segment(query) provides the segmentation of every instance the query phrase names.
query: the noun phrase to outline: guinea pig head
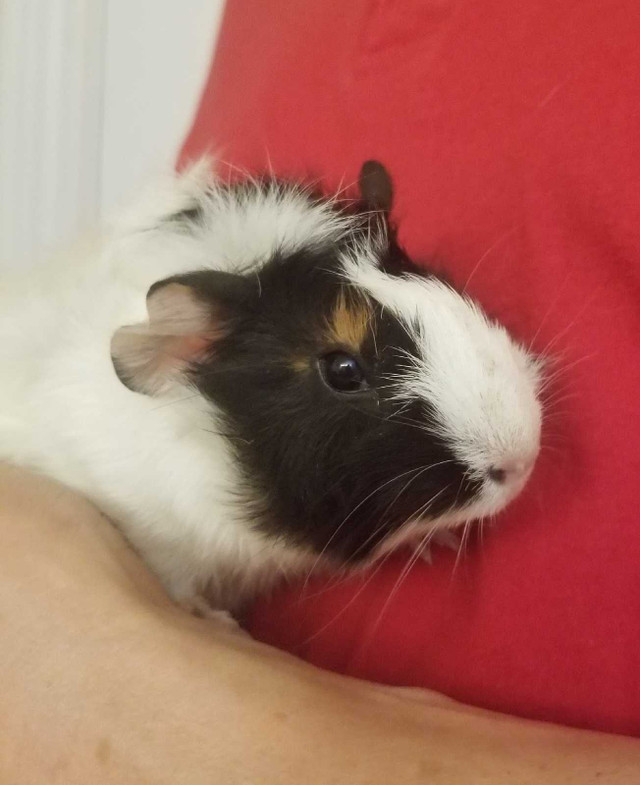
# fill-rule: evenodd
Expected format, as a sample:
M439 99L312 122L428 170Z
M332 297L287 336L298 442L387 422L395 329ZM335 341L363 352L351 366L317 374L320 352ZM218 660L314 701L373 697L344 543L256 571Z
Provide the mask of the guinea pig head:
M194 386L211 405L212 414L229 440L244 479L238 502L249 506L251 523L271 535L310 549L340 563L356 563L374 557L388 541L401 542L404 532L425 531L496 513L519 492L527 480L538 453L541 421L537 362L498 325L489 320L476 305L434 276L386 272L384 233L375 241L301 250L273 257L256 272L246 276L205 270L155 283L148 296L149 324L118 330L112 342L112 358L121 380L131 388L148 395L160 395L175 383Z

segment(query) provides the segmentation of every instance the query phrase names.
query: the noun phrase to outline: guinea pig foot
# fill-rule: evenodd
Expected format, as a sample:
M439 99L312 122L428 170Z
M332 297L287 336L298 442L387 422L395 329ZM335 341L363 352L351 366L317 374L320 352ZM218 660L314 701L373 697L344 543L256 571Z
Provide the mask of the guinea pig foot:
M236 634L248 635L248 633L241 627L237 621L228 611L211 609L206 618L212 620L227 630Z
M214 621L236 631L242 631L238 623L228 611L213 608L204 596L196 595L180 602L181 606L190 613L198 618L209 619Z
M180 605L193 616L197 616L200 619L214 619L221 622L226 616L230 621L227 623L235 622L229 611L223 611L218 608L213 608L205 597L198 594L194 596L180 601Z

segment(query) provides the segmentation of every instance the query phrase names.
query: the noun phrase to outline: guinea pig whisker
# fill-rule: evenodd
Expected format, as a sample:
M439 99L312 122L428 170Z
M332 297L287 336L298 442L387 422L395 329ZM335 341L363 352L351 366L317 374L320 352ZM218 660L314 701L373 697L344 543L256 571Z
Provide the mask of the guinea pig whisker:
M228 170L227 173L227 185L231 185L230 172L233 171L243 179L255 184L257 184L257 180L250 171L221 158L219 161L220 166Z
M318 637L331 626L355 603L375 577L383 566L393 554L393 551L389 551L369 570L366 578L362 584L339 611L327 622L310 636L304 640L302 645L306 645ZM344 583L353 576L346 574Z
M244 438L231 433L228 433L216 431L206 428L201 428L202 431L225 438L229 439L233 441L238 441L248 445L252 444L253 442Z
M548 394L541 396L542 410L543 408L542 415L544 416L546 412L550 412L558 407L558 405L568 400L574 400L580 398L580 395L576 392L567 392L563 390L556 390Z
M375 563L375 569L373 563L368 564L359 570L356 570L352 568L344 567L337 572L335 576L332 577L324 583L321 589L311 594L305 594L303 599L312 599L322 595L353 580L359 576L367 584L371 579L371 572L377 572L381 565L388 559L392 552L388 552L384 557Z
M559 379L566 375L570 370L584 362L594 358L599 353L591 353L591 354L583 356L568 364L563 364L552 373L544 376L542 385L539 390L539 394L543 392Z
M409 399L397 412L393 412L388 419L393 419L401 417L410 407L412 403Z
M298 604L308 600L314 599L325 594L333 589L341 586L347 582L354 579L359 576L366 575L366 572L360 573L353 571L347 571L345 568L340 570L336 570L334 574L329 574L329 576L323 583L320 589L311 593L301 590L298 599Z
M569 410L565 409L563 410L554 410L544 413L543 418L542 424L544 433L545 426L549 425L552 422L560 420L565 420L570 414Z
M373 633L376 629L389 605L414 566L415 565L435 534L435 529L426 533L415 550L408 559L395 582L381 610L372 630L369 632Z
M566 377L571 368L563 368L551 376L544 379L538 391L539 396L555 392L559 390L567 389L567 382ZM569 381L574 381L573 377L570 377ZM562 387L557 383L562 382Z
M318 556L308 573L305 581L305 585L315 570L320 560L333 540L342 528L358 510L364 504L372 499L376 494L381 492L384 488L409 474L419 471L423 467L415 467L399 474L375 488L357 504L352 508L339 525L333 532L318 555ZM361 549L359 547L354 555Z
M575 316L573 320L567 325L553 338L548 343L542 351L537 353L542 355L546 354L555 343L571 329L576 325L590 307L599 297L608 284L605 282L595 290L582 306ZM529 345L529 351L531 351L533 344L540 333L547 318L553 309L557 304L562 294L571 275L570 272L559 289L557 294L543 318Z
M515 232L515 227L501 234L480 257L472 269L462 290L462 295L466 294L467 289L470 282L486 258L506 239Z
M360 551L368 545L371 541L385 526L387 522L387 516L397 501L408 489L411 484L419 477L427 471L438 466L454 462L453 459L448 459L423 467L410 478L387 506L380 517L380 523L356 550L352 555L353 559ZM426 510L423 510L424 504L419 509L423 515ZM432 497L426 504L431 504L435 497ZM412 518L416 517L415 511L412 516ZM409 519L402 525L408 522Z
M453 504L451 505L451 509L455 509L458 502L459 496L461 492L465 482L469 478L470 474L470 469L466 468L463 474L459 484Z
M322 557L331 543L343 527L363 505L384 488L401 478L413 472L419 471L422 467L417 467L401 473L384 482L384 483L376 488L366 496L355 506L351 510L333 532L318 555L308 573L303 586L303 590L311 576L317 567Z
M337 479L327 487L324 490L323 494L319 497L318 501L322 502L333 493L334 490L342 484L344 480L341 471L342 468L347 469L350 464L346 461L345 464L336 464L335 469ZM422 467L418 466L397 475L389 480L389 483L401 478L412 471L417 471ZM371 448L371 455L377 455L375 448ZM382 485L372 493L375 493L386 486ZM366 457L368 453L364 452L362 457Z
M378 526L356 550L350 557L353 558L383 529L387 522L385 518L390 509L397 500L408 488L415 479L422 474L427 471L438 466L453 462L453 458L435 463L416 467L397 475L377 488L360 502L348 515L331 537L335 536L340 528L362 504L371 499L379 492L392 483L410 474L414 475L396 495L390 504L389 503L381 516L381 522ZM430 504L432 500L428 500L420 509L425 506Z
M557 291L556 295L553 299L547 310L545 312L540 322L538 327L531 340L528 347L528 351L531 352L533 345L541 332L547 319L557 305L566 288L567 285L571 277L571 271L566 275L565 279Z
M549 399L544 401L543 413L542 414L544 420L547 416L558 411L557 407L562 404L568 401L572 401L580 398L579 394L573 393L572 394L558 395Z
M564 419L571 414L571 409L567 407L559 408L558 407L566 403L565 399L555 402L547 408L546 407L542 417L542 426L550 424L553 420Z
M549 451L553 452L557 454L563 454L563 451L559 448L558 447L547 444L542 444L540 447L540 451Z
M152 408L151 411L156 411L167 407L175 404L184 403L201 397L200 393L194 393L192 395L162 403Z
M442 488L427 501L421 505L409 516L405 520L405 524L411 521L420 519L427 512L429 508L438 497L449 489L450 485L449 484ZM436 525L429 530L435 534L438 528Z
M485 516L483 516L477 521L479 539L481 548L484 548L484 534Z
M454 565L452 573L452 581L457 571L463 552L466 554L466 550L471 527L474 522L473 520L467 520L464 525L459 548Z
M381 419L388 422L393 422L410 427L415 428L424 432L426 429L424 424L414 420L402 417L393 413L389 414L391 415Z
M372 328L371 333L372 339L374 347L374 352L376 357L379 357L379 352L377 342L376 334L376 330Z
M538 392L539 397L546 401L552 400L554 396L569 391L571 391L572 387L567 385L566 380L562 379L562 386L557 383L566 374L559 374L558 376L545 382Z
M420 430L423 433L428 430L424 424L419 424L414 421L408 420L401 420L393 418L391 414L385 417L382 417L372 412L368 411L365 413L370 417L378 420L382 422L388 422L392 420L397 423Z
M544 355L550 351L552 347L574 327L584 315L590 307L601 295L604 284L595 290L582 306L572 321L551 339L539 354ZM529 346L529 351L540 333L543 325L553 308L557 303L568 280L569 275L565 281L544 317L538 329L532 339Z
M367 642L369 642L375 633L386 611L408 576L437 532L437 527L428 530L411 556L410 556L395 582L374 623L367 636ZM429 502L430 505L436 498L435 495ZM438 492L437 496L445 490L446 488Z

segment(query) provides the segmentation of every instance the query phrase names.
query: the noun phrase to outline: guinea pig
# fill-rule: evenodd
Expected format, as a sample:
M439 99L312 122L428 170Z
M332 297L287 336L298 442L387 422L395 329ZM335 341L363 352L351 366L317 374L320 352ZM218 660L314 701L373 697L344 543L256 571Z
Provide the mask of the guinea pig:
M370 161L361 169L359 201L324 197L303 186L266 177L230 183L216 178L205 161L149 190L99 236L34 272L5 278L0 297L0 458L35 468L83 493L117 524L179 603L191 607L235 611L279 578L321 569L366 565L399 544L421 542L463 523L499 512L523 488L540 449L540 362L473 302L427 267L414 263L399 245L390 217L392 184L383 166Z

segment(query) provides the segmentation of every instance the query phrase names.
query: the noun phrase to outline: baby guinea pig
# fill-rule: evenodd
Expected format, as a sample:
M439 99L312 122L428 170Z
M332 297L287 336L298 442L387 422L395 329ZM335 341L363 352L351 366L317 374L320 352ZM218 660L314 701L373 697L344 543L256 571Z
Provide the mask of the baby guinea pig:
M359 202L322 197L301 186L266 178L228 184L215 179L206 161L152 189L98 238L38 271L7 281L0 296L0 458L37 468L88 496L116 523L178 601L191 608L209 607L233 612L284 575L305 574L315 568L362 566L401 543L425 542L436 533L499 511L523 488L536 458L540 441L539 362L476 305L427 268L416 266L399 246L389 216L392 185L382 165L369 161L361 170Z

